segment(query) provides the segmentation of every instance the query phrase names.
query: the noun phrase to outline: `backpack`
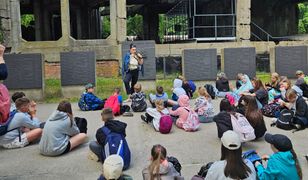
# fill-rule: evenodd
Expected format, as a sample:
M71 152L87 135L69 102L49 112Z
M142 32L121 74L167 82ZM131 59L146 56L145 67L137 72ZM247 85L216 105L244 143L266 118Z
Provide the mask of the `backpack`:
M104 107L105 108L111 108L114 115L120 115L120 105L118 100L118 96L119 95L115 94L111 96L106 100Z
M0 136L2 136L9 132L14 130L19 129L19 127L17 128L13 128L15 129L8 130L9 125L17 112L17 110L15 110L11 112L10 115L10 116L6 122L7 123L1 124L0 125ZM21 138L20 135L19 133L19 138ZM19 132L20 134L20 131Z
M176 158L172 156L168 157L167 156L167 161L173 164L174 167L177 172L181 175L181 171L182 167L180 163L177 158Z
M209 84L207 84L203 87L205 87L208 93L211 97L213 99L215 99L216 94L213 86Z
M283 109L280 113L280 115L278 119L277 117L276 126L277 127L281 129L288 130L294 129L295 127L293 123L294 112L290 110L286 109Z
M90 109L90 108L87 104L85 100L85 97L86 93L83 93L80 98L78 102L78 107L79 105L80 110L85 111L89 111Z
M191 80L189 80L188 83L192 91L193 94L196 90L196 86L195 83Z
M78 128L79 128L80 133L83 133L87 134L87 120L85 118L75 117L74 119Z
M10 105L11 107L10 101L10 97L9 92L5 85L4 86L1 82L0 85L0 123L4 123L8 120L10 111Z
M248 160L253 164L257 161L260 161L258 162L262 163L262 159L261 158L257 153L255 150L251 150L247 151L243 153L242 154L243 159L247 159Z
M235 115L231 114L231 121L233 129L236 133L240 136L241 142L245 142L253 140L256 138L254 131L254 129L250 124L248 120L247 120L245 116L239 113L235 113Z
M106 127L102 127L101 129L106 136L105 144L104 146L104 150L102 153L102 158L100 159L106 159L109 155L116 154L122 157L124 163L123 170L125 170L129 167L131 159L131 153L126 140L124 136L121 134L110 131L111 130Z
M280 105L275 103L270 103L272 104L268 104L264 106L263 107L261 110L261 111L264 116L271 117L277 117L278 113L279 115L280 109Z
M199 118L197 113L195 111L187 109L188 108L185 108L189 113L187 120L183 123L183 129L186 131L195 131L199 128L200 124Z
M207 163L208 164L202 166L199 171L198 174L198 175L193 176L192 180L204 180L204 179L206 176L208 172L208 171L213 164L213 162L211 162Z
M169 115L162 114L160 119L159 126L159 132L163 134L167 134L171 132L169 131L171 131L173 122L171 116Z

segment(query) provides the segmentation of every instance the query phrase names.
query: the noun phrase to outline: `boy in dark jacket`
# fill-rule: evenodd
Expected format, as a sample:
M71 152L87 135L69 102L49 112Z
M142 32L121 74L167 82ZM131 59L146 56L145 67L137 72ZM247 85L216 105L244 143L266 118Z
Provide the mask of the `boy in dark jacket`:
M111 109L109 108L104 108L101 114L102 118L103 123L104 121L104 126L102 127L106 127L112 132L113 132L121 134L125 137L126 137L126 133L125 131L127 124L114 119L114 117ZM92 141L89 146L91 151L97 156L103 164L105 159L100 159L102 158L101 155L104 150L105 143L106 139L106 135L103 133L102 128L99 128L96 133L96 140L98 141Z
M90 83L85 86L86 93L85 91L81 98L83 98L85 102L89 108L89 110L99 110L103 109L104 105L104 101L99 98L93 94L94 92L94 85Z

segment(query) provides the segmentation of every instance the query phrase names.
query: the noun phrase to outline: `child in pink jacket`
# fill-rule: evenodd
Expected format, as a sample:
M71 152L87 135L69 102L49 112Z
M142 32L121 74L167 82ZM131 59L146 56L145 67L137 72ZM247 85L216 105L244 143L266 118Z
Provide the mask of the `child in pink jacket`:
M186 95L181 95L178 100L179 107L175 110L174 111L170 109L169 111L170 115L176 116L180 116L179 117L176 121L176 126L183 129L183 123L187 120L189 113L190 108L189 101L189 97Z

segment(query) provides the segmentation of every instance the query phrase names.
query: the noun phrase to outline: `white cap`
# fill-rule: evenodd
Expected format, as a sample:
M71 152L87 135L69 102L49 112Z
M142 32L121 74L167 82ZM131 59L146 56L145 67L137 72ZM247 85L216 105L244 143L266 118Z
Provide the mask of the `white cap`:
M121 157L118 155L109 155L105 160L103 166L103 174L104 176L107 180L112 179L117 179L121 176L124 163L122 157Z
M236 132L229 130L225 132L224 131L223 137L222 135L221 141L223 145L223 146L230 150L235 150L240 148L241 146L241 142L239 136Z

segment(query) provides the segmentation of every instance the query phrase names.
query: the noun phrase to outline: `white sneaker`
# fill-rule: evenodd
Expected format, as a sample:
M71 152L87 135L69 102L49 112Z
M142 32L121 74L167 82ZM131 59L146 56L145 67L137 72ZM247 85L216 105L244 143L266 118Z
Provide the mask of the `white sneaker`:
M93 160L97 162L99 161L99 159L97 155L95 154L90 150L88 154L88 158L89 160Z

